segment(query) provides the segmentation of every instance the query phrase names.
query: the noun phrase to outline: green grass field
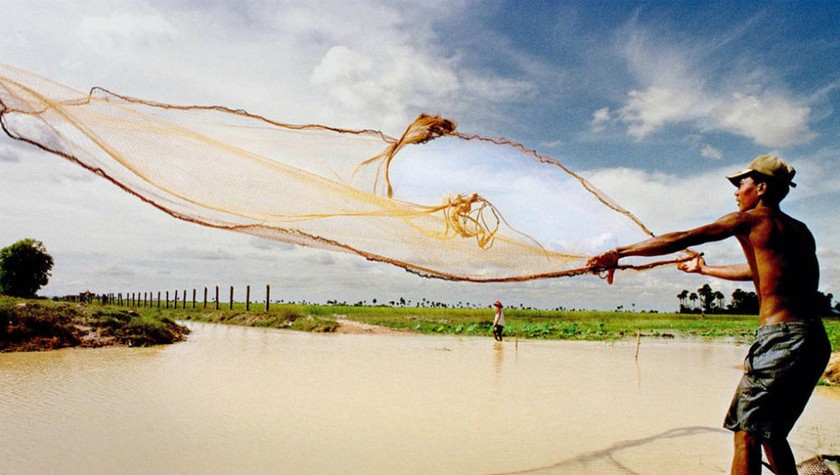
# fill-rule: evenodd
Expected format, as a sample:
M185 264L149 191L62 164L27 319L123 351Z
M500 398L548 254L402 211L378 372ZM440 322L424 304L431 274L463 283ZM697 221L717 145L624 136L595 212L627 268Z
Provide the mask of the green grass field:
M345 319L416 333L491 337L493 313L490 309L414 308L405 307L274 304L267 313L261 305L252 305L250 311L245 311L245 304L235 304L233 309L192 308L189 303L186 309L137 308L137 312L156 314L172 319L326 332L335 331L338 326L336 319ZM580 311L560 311L507 309L505 335L509 338L535 339L614 340L637 337L638 333L645 337L719 339L740 342L750 342L758 325L757 316L733 315L702 315L692 314ZM840 320L834 317L823 319L834 350L840 349Z

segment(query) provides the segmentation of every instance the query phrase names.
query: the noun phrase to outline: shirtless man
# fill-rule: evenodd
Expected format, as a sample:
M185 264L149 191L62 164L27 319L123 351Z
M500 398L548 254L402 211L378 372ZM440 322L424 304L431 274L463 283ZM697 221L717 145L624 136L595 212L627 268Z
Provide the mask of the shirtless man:
M776 156L762 155L753 160L746 169L726 177L737 187L735 195L740 210L726 215L714 222L691 230L666 234L606 252L589 260L588 267L596 272L607 271L610 283L619 258L627 256L653 256L673 253L693 246L734 236L740 242L747 263L722 266L708 266L701 256L678 266L681 270L730 280L753 281L760 304L759 323L755 340L744 362L744 372L723 425L734 432L733 474L759 474L761 470L761 450L762 446L775 474L796 474L795 461L786 437L802 412L830 357L830 346L816 308L819 274L814 238L805 225L782 212L778 206L791 187L795 169Z

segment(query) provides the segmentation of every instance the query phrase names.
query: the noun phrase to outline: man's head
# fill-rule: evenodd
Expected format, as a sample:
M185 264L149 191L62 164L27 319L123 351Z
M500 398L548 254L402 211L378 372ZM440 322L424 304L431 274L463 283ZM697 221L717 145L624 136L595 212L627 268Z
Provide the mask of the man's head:
M494 302L493 305L496 309L502 308L502 303L498 300Z
M740 186L742 179L750 177L756 185L761 185L761 196L764 201L771 204L777 204L787 195L789 188L797 185L791 181L795 174L795 169L776 155L762 155L755 158L745 169L726 176L736 187Z

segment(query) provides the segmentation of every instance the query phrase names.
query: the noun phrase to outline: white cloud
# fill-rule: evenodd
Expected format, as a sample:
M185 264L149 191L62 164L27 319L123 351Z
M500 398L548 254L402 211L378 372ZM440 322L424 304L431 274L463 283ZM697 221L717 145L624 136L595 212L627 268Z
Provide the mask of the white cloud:
M731 169L719 169L688 177L680 175L647 172L643 170L624 168L610 168L591 171L585 175L593 184L635 215L655 234L686 229L710 222L727 213L736 210L732 186L723 178Z
M743 60L747 67L722 70L711 69L709 57L713 52L713 47L685 42L676 44L671 37L655 35L632 21L618 38L623 56L638 85L628 92L623 105L619 110L619 120L626 125L628 135L640 140L672 124L687 123L701 131L720 131L746 138L759 145L771 147L784 147L809 142L815 135L809 125L811 109L807 105L807 100L793 97L781 88L770 85L775 76L759 64L750 64L749 59Z
M19 160L17 150L12 148L10 145L4 144L0 144L0 162L15 162Z
M313 70L312 75L312 81L321 84L330 84L352 82L367 80L370 76L373 64L372 60L365 55L356 52L345 46L336 46L329 49L320 62Z
M610 110L608 107L604 107L595 111L592 115L593 117L590 123L591 128L593 132L598 133L602 132L606 130L606 125L610 119Z
M141 15L118 12L105 16L93 16L84 18L75 30L87 47L96 49L131 50L136 48L153 46L162 42L168 42L176 39L178 32L176 28L160 15L156 14Z
M749 138L760 145L771 147L784 147L807 142L815 136L808 126L810 108L792 99L773 93L765 93L761 95L751 95L734 92L728 100L724 100L710 112L709 118L712 122L712 127Z
M715 160L722 160L724 154L720 150L708 144L704 144L701 150L701 155L706 158L709 158Z
M696 94L664 87L650 87L643 91L632 90L628 94L629 99L626 104L618 111L620 120L627 124L629 134L637 139L641 139L669 124L694 119L701 115L698 106L701 102Z

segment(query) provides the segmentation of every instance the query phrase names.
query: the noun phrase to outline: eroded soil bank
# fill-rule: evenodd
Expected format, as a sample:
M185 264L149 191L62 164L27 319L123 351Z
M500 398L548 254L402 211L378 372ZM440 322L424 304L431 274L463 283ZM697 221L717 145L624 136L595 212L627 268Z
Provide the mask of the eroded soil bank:
M123 309L109 309L81 304L31 301L18 301L14 299L0 298L0 352L29 351L41 351L72 347L143 346L172 343L185 340L190 330L165 317L158 318L143 316L131 310Z

